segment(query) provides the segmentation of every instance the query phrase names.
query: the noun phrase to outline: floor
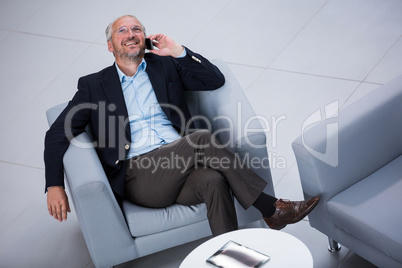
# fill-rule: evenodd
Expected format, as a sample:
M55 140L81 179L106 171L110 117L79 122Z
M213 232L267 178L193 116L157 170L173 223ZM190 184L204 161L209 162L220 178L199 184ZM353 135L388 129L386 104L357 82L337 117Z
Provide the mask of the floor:
M335 102L340 109L402 73L402 0L206 0L197 2L181 0L172 1L82 0L0 0L0 38L1 80L0 131L0 267L93 267L92 263L73 210L66 223L58 223L48 216L44 192L43 137L48 127L44 112L54 105L68 101L76 90L77 78L113 64L113 56L108 52L103 32L109 22L120 15L129 13L137 15L147 28L148 33L164 33L209 59L220 58L229 63L257 113L277 127L268 136L274 185L278 196L294 200L303 198L291 142L300 135L303 123L311 114ZM304 221L283 229L303 241L311 250L316 267L374 267L346 248L335 254L327 253L327 238ZM116 267L178 267L183 259L201 240L123 264Z

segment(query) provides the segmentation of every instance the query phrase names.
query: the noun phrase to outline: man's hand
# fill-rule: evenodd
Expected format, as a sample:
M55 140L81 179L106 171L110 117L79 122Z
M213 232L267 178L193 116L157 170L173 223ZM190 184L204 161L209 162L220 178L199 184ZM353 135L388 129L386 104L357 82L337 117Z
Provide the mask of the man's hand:
M176 43L174 40L167 36L162 34L158 34L154 35L151 35L147 37L151 39L151 41L155 41L157 42L153 42L154 46L158 48L159 49L150 50L150 52L160 56L169 56L176 57L180 56L183 52L184 51L184 47Z
M47 199L48 210L50 215L60 222L68 220L67 219L67 212L71 212L69 205L68 198L65 191L62 187L56 186L48 188Z

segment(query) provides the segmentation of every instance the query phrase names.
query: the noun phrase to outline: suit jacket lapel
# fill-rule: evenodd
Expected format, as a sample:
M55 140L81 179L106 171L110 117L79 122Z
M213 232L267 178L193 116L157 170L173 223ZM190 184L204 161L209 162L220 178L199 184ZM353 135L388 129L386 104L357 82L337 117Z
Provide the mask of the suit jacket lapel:
M109 72L105 75L104 79L101 83L105 94L109 102L109 105L113 104L114 106L110 106L106 107L112 112L115 107L114 111L117 116L119 121L123 126L130 137L130 133L129 122L127 121L128 115L127 108L124 99L124 97L116 67L113 65L109 68Z

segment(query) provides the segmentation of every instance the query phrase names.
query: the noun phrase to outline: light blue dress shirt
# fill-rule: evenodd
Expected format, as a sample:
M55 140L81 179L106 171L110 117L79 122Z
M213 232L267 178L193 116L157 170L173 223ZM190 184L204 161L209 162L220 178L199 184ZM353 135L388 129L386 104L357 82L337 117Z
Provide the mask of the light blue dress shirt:
M132 143L126 159L149 152L165 144L173 142L181 137L177 131L173 128L172 124L168 119L158 102L153 88L146 71L147 64L143 59L137 70L136 74L132 77L126 76L115 63L122 87L123 93L129 117L129 121L131 133L131 139ZM185 49L181 57L185 56Z

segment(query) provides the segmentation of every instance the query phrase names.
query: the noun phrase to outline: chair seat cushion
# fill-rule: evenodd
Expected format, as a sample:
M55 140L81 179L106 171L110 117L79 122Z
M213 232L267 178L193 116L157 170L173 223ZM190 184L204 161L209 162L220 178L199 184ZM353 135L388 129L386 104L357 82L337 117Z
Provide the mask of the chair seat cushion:
M336 226L352 235L402 264L402 211L401 207L402 201L402 156L400 156L379 170L340 193L331 199L328 203L328 208L331 219Z
M158 233L180 227L203 221L207 219L207 212L205 203L193 206L185 206L177 204L164 208L159 208L155 209L142 207L124 200L123 205L123 210L132 236L135 237Z

